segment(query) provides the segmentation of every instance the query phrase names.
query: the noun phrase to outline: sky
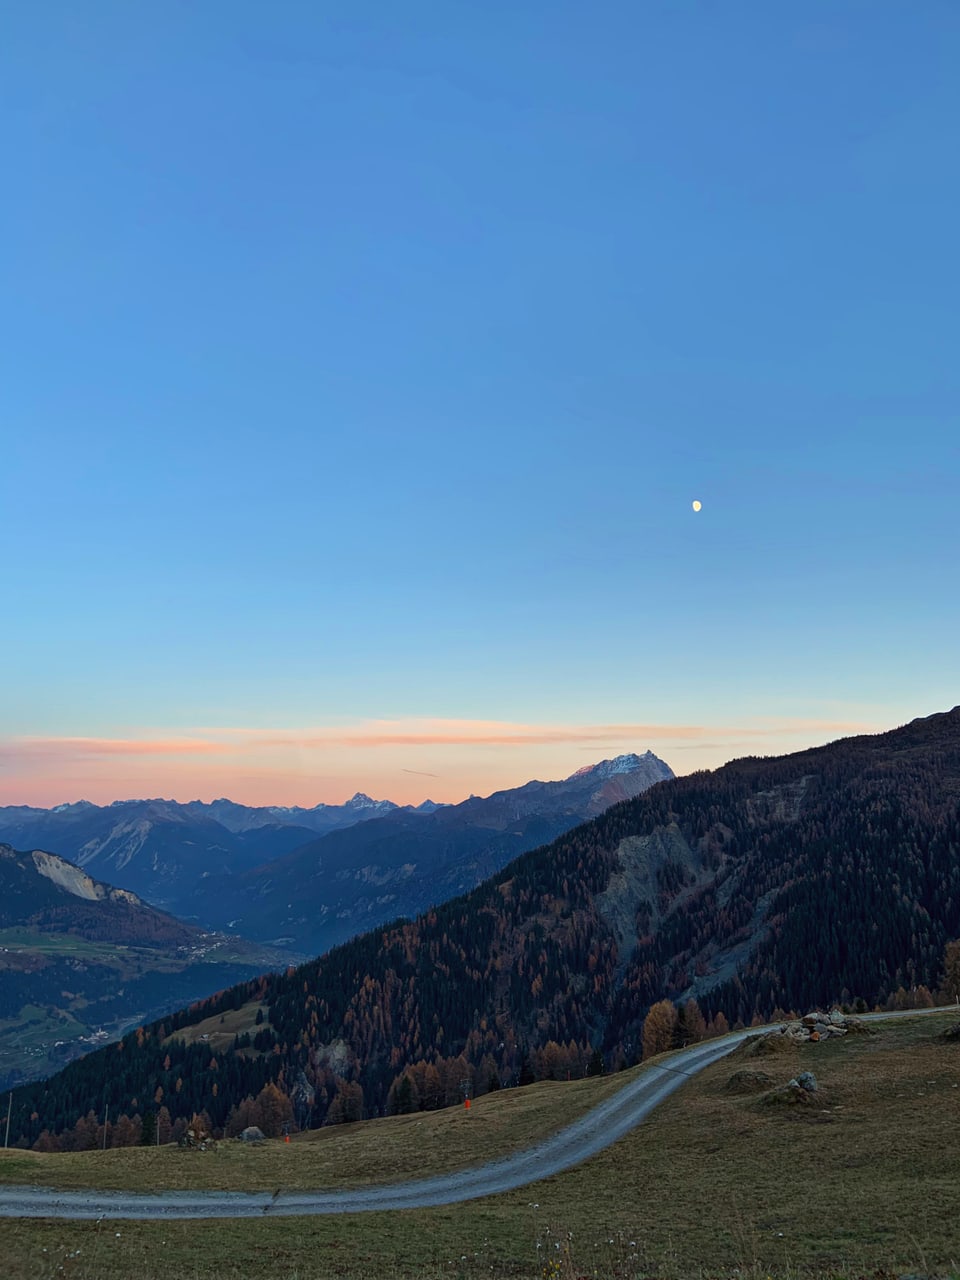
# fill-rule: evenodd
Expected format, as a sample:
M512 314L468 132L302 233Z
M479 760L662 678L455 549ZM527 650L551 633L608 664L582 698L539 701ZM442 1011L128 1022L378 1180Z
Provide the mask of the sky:
M632 750L652 749L680 773L883 728L960 703L958 554L960 210L960 8L951 0L771 3L350 1L98 3L7 6L0 20L0 128L5 180L0 235L0 804L47 804L148 795L288 804L344 801L356 789L397 801L458 800Z

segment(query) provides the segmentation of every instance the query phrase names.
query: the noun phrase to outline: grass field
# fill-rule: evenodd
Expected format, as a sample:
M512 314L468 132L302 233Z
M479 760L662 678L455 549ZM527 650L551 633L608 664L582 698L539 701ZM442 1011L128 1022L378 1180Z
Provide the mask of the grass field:
M20 927L0 928L0 949L12 952L26 952L47 955L66 955L106 963L118 963L117 953L120 948L113 944L87 940L71 934L57 933L46 934Z
M806 1045L761 1061L738 1054L692 1080L627 1138L575 1170L514 1193L443 1209L326 1218L164 1223L0 1222L0 1272L12 1280L68 1276L77 1278L254 1277L301 1280L323 1277L557 1277L662 1277L666 1280L708 1276L778 1276L960 1275L960 1045L938 1040L938 1028L955 1020L957 1014L881 1025L877 1035ZM455 1110L339 1128L250 1151L231 1143L205 1153L169 1149L54 1156L0 1152L0 1181L103 1186L328 1186L444 1171L511 1149L562 1126L627 1077L500 1092L476 1103L469 1114ZM779 1083L803 1068L815 1070L822 1089L808 1107L773 1107L725 1088L732 1073L744 1067L766 1070Z
M251 1001L237 1009L230 1010L184 1027L167 1037L165 1043L175 1039L191 1044L206 1039L215 1053L230 1049L237 1035L245 1033L255 1034L258 1028L256 1018L261 1009L265 1018L268 1012L267 1006L257 1001Z

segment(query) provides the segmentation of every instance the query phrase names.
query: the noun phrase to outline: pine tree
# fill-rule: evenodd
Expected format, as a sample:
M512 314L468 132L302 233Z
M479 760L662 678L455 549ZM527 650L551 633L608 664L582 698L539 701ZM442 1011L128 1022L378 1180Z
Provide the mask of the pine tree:
M155 1144L156 1140L156 1117L154 1111L149 1111L144 1114L143 1120L142 1131L140 1139L140 1145L151 1146Z

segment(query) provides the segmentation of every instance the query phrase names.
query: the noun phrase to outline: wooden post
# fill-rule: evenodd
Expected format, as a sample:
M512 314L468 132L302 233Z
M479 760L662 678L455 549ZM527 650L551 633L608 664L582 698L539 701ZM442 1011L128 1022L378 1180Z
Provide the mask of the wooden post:
M6 1121L6 1125L4 1147L6 1150L8 1147L12 1106L12 1089L8 1097L8 1109Z

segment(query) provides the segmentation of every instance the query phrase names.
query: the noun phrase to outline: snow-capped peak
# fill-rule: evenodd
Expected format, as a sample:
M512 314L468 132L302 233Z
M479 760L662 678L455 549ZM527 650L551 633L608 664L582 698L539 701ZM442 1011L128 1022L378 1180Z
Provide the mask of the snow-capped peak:
M631 772L640 766L643 759L634 753L627 753L608 760L604 760L595 764L582 767L573 774L572 778L592 776L598 779L604 779L617 775ZM649 757L651 753L647 752L645 757Z

